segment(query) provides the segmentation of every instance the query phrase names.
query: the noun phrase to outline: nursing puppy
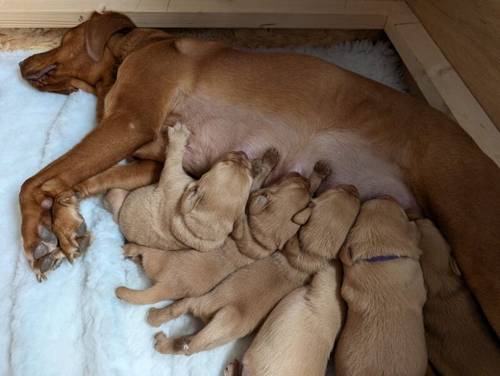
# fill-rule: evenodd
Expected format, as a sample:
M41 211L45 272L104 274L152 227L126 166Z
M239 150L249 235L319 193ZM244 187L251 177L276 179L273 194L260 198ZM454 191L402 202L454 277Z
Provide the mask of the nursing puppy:
M443 375L498 375L500 371L500 349L497 341L491 333L483 320L480 310L471 293L466 286L457 265L450 254L450 247L439 231L430 220L417 220L417 224L421 234L420 247L423 251L421 262L425 284L427 289L427 300L424 306L424 320L426 331L426 338L429 358L434 367Z
M189 298L178 301L162 309L151 309L147 321L156 326L189 312L203 320L207 325L196 334L175 338L168 338L161 332L156 335L155 347L158 352L169 354L190 354L210 349L246 335L255 329L272 309L286 294L305 283L311 275L328 265L330 259L335 257L356 217L359 209L359 199L352 188L337 187L326 191L313 201L311 213L301 212L304 217L303 223L309 217L307 223L299 230L299 234L291 238L286 244L283 250L240 269L232 274L207 294L197 298Z
M146 304L168 299L177 299L203 295L232 272L256 260L267 256L279 249L298 231L305 218L302 212L309 211L310 193L302 178L296 174L290 174L278 183L252 193L247 205L247 213L236 222L234 231L221 248L206 252L191 250L165 251L129 243L123 248L127 256L138 261L143 267L146 274L153 282L153 286L143 291L120 287L115 291L118 297L132 304ZM253 181L264 182L263 173L267 176L277 161L277 155L272 148L271 153L267 152L262 159L256 162L260 167ZM315 182L310 189L315 190L323 178L329 174L325 166L319 161L310 179Z
M120 206L120 200L115 200L112 205L121 230L128 241L164 250L191 249L206 251L221 247L233 229L234 222L243 214L252 184L251 163L243 152L229 152L198 180L194 180L183 170L182 163L188 139L190 133L185 126L178 123L173 127L168 128L168 144L165 164L158 184L137 189L128 194Z
M267 318L244 356L242 364L246 374L264 376L324 376L331 351L342 324L345 311L344 304L340 295L341 269L339 262L335 262L315 274L310 284L296 289L286 296L273 310ZM226 376L236 376L240 374L236 364L230 364L226 370Z
M339 256L344 265L344 276L341 293L348 306L346 323L341 333L335 355L335 375L424 375L427 367L427 358L422 311L426 296L419 260L422 251L418 248L418 230L414 222L410 222L402 209L393 199L381 198L367 201L363 204L358 218Z

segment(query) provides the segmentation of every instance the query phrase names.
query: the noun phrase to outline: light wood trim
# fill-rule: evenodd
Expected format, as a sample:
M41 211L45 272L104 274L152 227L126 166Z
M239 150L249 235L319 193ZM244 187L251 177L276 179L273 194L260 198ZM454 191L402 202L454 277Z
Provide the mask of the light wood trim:
M86 19L93 10L114 10L126 13L141 27L217 27L240 28L246 27L305 28L366 29L383 29L387 16L396 2L392 0L234 0L112 0L103 1L95 0L78 1L56 0L5 0L0 3L0 27L71 27Z
M500 167L500 133L478 102L419 21L410 21L400 18L398 14L393 14L388 17L385 30L424 95L430 104L444 112L450 112L463 129L470 135L482 150Z

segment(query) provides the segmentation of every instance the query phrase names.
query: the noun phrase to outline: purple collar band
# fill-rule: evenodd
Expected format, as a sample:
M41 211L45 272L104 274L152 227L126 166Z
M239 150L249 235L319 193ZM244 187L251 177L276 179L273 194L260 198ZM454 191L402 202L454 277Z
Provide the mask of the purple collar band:
M389 261L401 258L405 258L405 256L393 255L384 255L382 256L376 256L369 258L363 259L362 261L373 263Z

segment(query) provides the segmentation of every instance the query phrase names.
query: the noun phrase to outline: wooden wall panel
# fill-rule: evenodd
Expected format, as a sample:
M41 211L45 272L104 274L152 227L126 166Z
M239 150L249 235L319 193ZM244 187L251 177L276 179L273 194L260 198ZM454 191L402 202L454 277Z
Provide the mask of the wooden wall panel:
M451 64L460 75L473 94L500 131L500 1L496 0L407 0L407 2Z

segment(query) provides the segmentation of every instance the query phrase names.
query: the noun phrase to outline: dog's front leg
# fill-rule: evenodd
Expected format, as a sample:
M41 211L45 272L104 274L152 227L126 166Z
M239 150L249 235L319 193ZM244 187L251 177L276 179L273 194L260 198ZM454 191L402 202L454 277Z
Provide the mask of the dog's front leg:
M45 239L54 237L42 234L50 234L53 230L59 241L59 245L64 254L73 255L77 253L80 246L78 239L82 229L83 221L77 210L77 200L73 198L75 194L72 187L76 184L114 165L119 161L131 154L139 147L153 138L153 133L149 127L141 127L137 125L141 119L137 119L136 115L122 112L121 114L108 116L99 126L90 133L77 145L71 150L25 182L22 186L20 193L20 201L22 221L22 234L25 254L31 266L36 273L39 280L45 278L45 273L54 267L61 256L59 249L53 250L53 243L48 243ZM52 209L52 217L48 211Z
M182 162L190 133L185 125L178 123L174 126L168 128L168 146L167 146L165 162L160 178L158 189L164 189L170 186L177 184L182 181L186 181L187 184L192 181L188 174L184 171Z

